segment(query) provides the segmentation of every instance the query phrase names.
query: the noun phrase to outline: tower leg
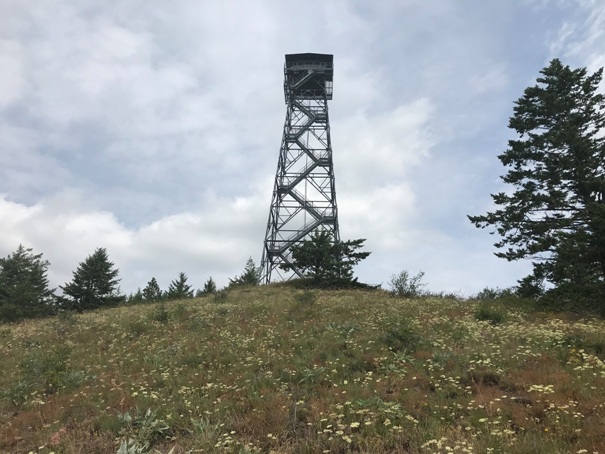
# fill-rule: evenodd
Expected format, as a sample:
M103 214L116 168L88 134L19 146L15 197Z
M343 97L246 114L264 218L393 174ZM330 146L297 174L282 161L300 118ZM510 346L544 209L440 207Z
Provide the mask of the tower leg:
M268 284L273 280L286 280L296 277L303 277L304 270L294 267L292 271L286 272L279 267L283 264L294 265L290 251L291 246L305 240L315 230L327 230L331 232L335 241L340 241L338 219L327 100L327 96L311 98L290 93L287 97L287 111L277 168L261 263L261 281Z

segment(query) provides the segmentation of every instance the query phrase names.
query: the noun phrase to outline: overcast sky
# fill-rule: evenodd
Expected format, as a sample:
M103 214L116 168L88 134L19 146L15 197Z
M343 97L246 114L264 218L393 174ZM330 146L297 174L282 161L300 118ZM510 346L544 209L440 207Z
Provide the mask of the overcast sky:
M122 291L133 292L155 276L163 290L182 270L197 289L211 276L222 286L242 271L248 257L260 262L285 113L283 75L284 54L309 52L334 54L334 96L329 106L341 238L365 238L370 257L355 269L361 281L386 285L392 274L407 268L413 275L422 269L431 290L471 294L485 287L509 287L531 270L528 262L510 263L493 256L495 237L473 227L465 215L484 213L492 207L490 194L506 189L498 177L505 171L497 158L513 136L507 127L514 103L553 57L573 67L587 66L592 72L605 64L605 1L455 0L291 0L175 0L116 1L0 0L0 256L5 257L22 243L50 261L49 277L54 287L71 280L73 269L98 247L104 247L120 271Z

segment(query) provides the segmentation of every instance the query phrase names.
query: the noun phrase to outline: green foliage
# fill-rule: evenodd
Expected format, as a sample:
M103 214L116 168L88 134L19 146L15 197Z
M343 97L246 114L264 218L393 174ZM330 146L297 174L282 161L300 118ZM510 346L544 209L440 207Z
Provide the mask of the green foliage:
M222 303L226 303L228 299L229 293L228 289L222 289L214 293L214 302L220 304Z
M504 323L506 317L506 313L503 309L492 303L481 302L477 307L474 314L476 320L489 322L492 325L498 325Z
M516 294L512 289L501 289L497 287L495 288L485 287L484 289L477 293L477 295L473 298L483 300L492 300L512 297Z
M1 366L0 383L0 452L28 452L44 445L42 452L173 452L368 452L379 454L398 452L488 452L491 447L506 454L594 451L605 433L602 364L605 354L605 319L544 312L527 313L499 299L486 302L506 313L506 322L496 326L473 317L480 301L461 301L432 298L394 299L387 292L306 290L319 299L308 305L304 290L270 285L232 289L226 305L215 305L189 299L165 305L170 316L168 326L150 321L149 315L159 304L125 306L75 315L76 323L58 333L59 319L45 319L0 327Z
M537 85L528 87L516 103L508 126L518 134L518 139L509 141L509 148L498 157L508 171L501 179L513 189L492 195L497 210L481 216L469 216L470 221L478 228L494 227L502 239L494 245L503 251L495 254L510 261L529 257L533 262L533 274L520 281L520 294L524 296L540 296L544 291L544 281L553 285L545 292L561 301L599 302L605 307L605 173L602 166L605 161L605 97L597 91L602 78L602 68L590 76L585 68L571 69L554 58L541 72Z
M73 275L72 281L60 287L64 294L59 300L60 308L81 312L102 307L114 306L125 300L120 292L118 275L120 270L114 268L114 263L110 262L105 248L97 248L94 253L81 262Z
M144 300L143 294L140 288L138 288L136 293L131 293L126 299L126 303L129 304L138 304L143 302Z
M424 292L423 288L428 284L421 282L425 274L423 271L418 272L415 276L411 276L407 270L404 270L399 273L392 276L389 285L391 289L391 292L394 296L407 298L423 296Z
M292 256L292 264L283 264L279 266L285 270L291 270L302 273L305 277L310 279L312 285L326 287L346 287L357 281L353 277L353 267L362 260L369 256L371 252L357 252L363 245L365 239L361 239L345 241L335 241L332 232L317 229L310 238L298 244L294 244L290 249Z
M187 277L184 272L180 272L178 277L176 280L172 281L166 293L166 298L171 300L191 298L193 297L193 292L192 286L187 284Z
M229 287L244 285L250 285L254 286L260 284L260 269L256 267L255 263L251 257L247 261L243 273L239 276L229 279Z
M385 332L381 337L381 341L393 352L400 352L411 353L417 350L421 346L423 339L409 321L405 319L391 320L387 326Z
M144 300L149 302L162 300L163 293L159 286L159 285L155 277L152 277L143 290L142 295Z
M148 408L145 413L136 408L134 413L126 412L122 414L118 414L118 418L122 425L120 434L124 437L117 452L119 454L144 454L149 452L151 447L155 440L166 437L170 428L164 420L158 419L156 412Z
M21 319L47 315L53 312L55 299L53 291L48 288L48 282L47 273L49 262L42 259L42 254L33 255L32 249L19 245L16 251L6 257L0 259L0 321L16 321Z
M164 302L163 301L158 305L154 309L150 314L150 319L154 321L160 322L162 324L167 324L170 318L170 314Z
M196 292L196 297L201 297L203 296L215 294L217 291L217 287L215 282L211 276L205 283L203 289Z
M297 304L304 306L311 306L315 304L317 300L317 294L310 290L306 289L301 292L296 294L294 298Z

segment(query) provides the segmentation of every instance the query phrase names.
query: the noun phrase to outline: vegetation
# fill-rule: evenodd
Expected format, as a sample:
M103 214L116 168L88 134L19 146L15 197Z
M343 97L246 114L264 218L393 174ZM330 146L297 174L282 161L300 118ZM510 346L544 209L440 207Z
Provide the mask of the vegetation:
M53 312L55 298L53 290L49 289L47 274L49 262L42 259L42 254L33 254L32 249L19 245L16 251L4 258L0 258L0 321L16 321L21 319L47 315Z
M174 300L193 297L194 291L191 285L187 284L188 277L184 272L180 272L178 278L170 283L166 296L167 299Z
M144 300L150 302L155 301L159 301L163 298L163 293L159 286L159 285L155 277L152 277L150 281L148 282L146 287L142 290L142 296Z
M285 270L302 270L305 277L309 279L311 284L322 287L346 287L356 282L352 269L362 260L369 256L370 252L358 252L357 250L363 247L364 239L344 241L335 241L331 232L317 229L309 239L297 244L292 245L290 249L292 256L292 264L282 264L281 268Z
M217 287L215 282L211 276L205 283L203 289L196 292L196 297L199 297L216 293L217 291Z
M252 288L232 288L227 299L217 306L214 296L172 302L134 305L27 321L0 327L0 353L4 373L0 375L0 452L49 454L139 452L182 454L188 452L231 453L342 453L346 452L385 453L582 453L605 452L605 320L523 310L490 298L485 306L505 314L502 320L483 320L482 301L464 301L439 298L395 298L385 291L339 290L301 290L271 285Z
M427 284L422 282L425 273L421 271L413 277L406 269L397 274L392 276L389 284L392 294L399 297L417 297L422 295Z
M589 75L585 68L571 69L556 59L543 69L537 85L526 88L523 96L517 101L509 125L519 136L499 158L508 171L501 179L513 189L491 196L498 209L485 215L468 217L476 226L482 228L493 226L503 238L494 245L503 251L495 254L508 260L533 259L533 274L520 281L519 291L526 296L538 296L547 289L548 295L557 298L560 304L598 305L605 314L605 139L603 132L605 125L605 96L597 91L604 70Z
M59 298L59 304L62 309L81 312L102 307L114 306L125 300L120 292L119 285L120 279L118 278L119 270L114 268L114 263L110 262L105 248L97 248L94 253L81 262L73 275L72 281L60 287L64 295Z
M234 278L229 278L229 287L239 286L244 285L253 285L251 286L259 285L260 281L260 269L256 267L254 260L250 257L247 261L245 268L241 275ZM216 292L216 285L215 290Z

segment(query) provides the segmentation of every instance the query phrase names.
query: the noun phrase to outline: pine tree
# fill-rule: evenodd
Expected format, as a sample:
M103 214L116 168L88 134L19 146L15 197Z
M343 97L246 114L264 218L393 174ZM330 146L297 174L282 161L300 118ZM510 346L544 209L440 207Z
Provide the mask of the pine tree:
M193 298L193 290L191 286L187 284L187 277L184 272L180 272L178 277L176 280L172 281L167 292L166 297L173 300L178 299Z
M142 290L143 299L146 301L158 301L162 299L163 293L160 288L155 277L151 277L153 278L148 282L146 287Z
M229 278L229 287L244 285L258 285L260 282L260 269L256 267L254 260L250 257L247 261L246 265L242 274L234 278Z
M310 278L315 285L326 286L346 286L356 281L353 277L353 267L362 260L369 256L370 252L357 252L363 245L366 239L361 239L345 241L335 241L331 232L327 231L316 231L309 239L294 245L290 248L292 255L293 264L282 264L281 268L287 270L302 269L304 276Z
M216 293L217 289L216 284L212 277L210 277L205 283L203 289L199 291L197 296L202 296Z
M14 321L25 318L47 315L53 312L55 300L53 290L49 289L49 282L47 276L49 262L42 259L42 254L33 255L31 248L26 248L20 244L16 251L4 258L0 259L0 320L9 321Z
M60 287L65 295L59 299L62 308L81 312L102 307L114 306L123 301L124 297L121 293L118 285L120 281L118 278L119 270L114 268L114 263L110 262L105 248L97 248L94 253L81 262L73 275L72 281Z
M492 225L503 238L494 245L504 251L495 254L510 261L529 257L533 262L533 274L521 280L519 290L528 295L538 295L550 282L549 294L569 301L579 297L588 300L600 299L605 309L605 141L603 134L605 123L605 97L597 91L602 78L603 68L589 76L585 68L571 70L556 59L542 70L537 85L526 88L523 96L517 101L508 126L518 134L518 139L509 141L509 148L498 157L508 171L501 179L513 188L491 196L498 209L481 216L469 216L470 221L481 229Z

